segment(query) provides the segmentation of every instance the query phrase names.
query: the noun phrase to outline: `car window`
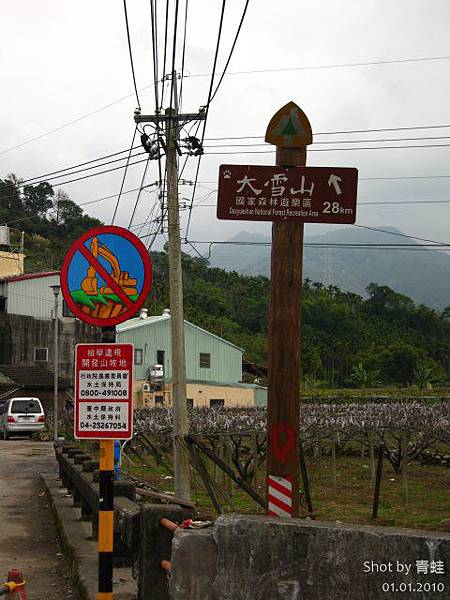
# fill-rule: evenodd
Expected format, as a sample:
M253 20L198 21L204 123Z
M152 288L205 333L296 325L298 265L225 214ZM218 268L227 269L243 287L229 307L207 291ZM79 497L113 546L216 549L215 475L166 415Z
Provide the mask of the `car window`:
M0 414L2 414L4 410L4 408L6 404L6 400L0 400Z
M39 402L35 400L13 400L11 405L10 414L25 413L41 413L41 407Z

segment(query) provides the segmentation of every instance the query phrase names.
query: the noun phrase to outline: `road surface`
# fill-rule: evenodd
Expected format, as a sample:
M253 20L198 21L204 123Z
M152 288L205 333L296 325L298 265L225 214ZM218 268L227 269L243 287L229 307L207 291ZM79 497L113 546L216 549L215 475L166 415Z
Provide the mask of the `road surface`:
M52 444L47 442L35 442L28 439L14 439L0 442L0 582L4 583L9 568L20 568L25 576L28 600L61 600L65 599L78 600L78 595L68 576L68 571L58 546L51 513L39 476L40 472L56 473L56 464Z

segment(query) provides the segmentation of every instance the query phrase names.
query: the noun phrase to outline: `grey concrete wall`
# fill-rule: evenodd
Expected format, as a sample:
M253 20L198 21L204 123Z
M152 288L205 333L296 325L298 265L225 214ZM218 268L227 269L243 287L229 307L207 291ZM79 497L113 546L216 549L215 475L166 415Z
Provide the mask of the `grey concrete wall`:
M450 597L450 533L431 533L382 527L359 526L302 520L283 520L274 518L230 515L220 517L208 534L177 532L172 547L172 575L170 585L173 600L385 600L412 599L443 600ZM442 561L444 574L417 574L416 560ZM436 586L443 583L445 591L420 592L426 582ZM382 589L383 583L398 586L396 591ZM401 584L406 585L405 592L398 588ZM407 575L405 565L411 568Z
M4 313L0 313L0 364L4 364L27 367L41 365L48 370L53 371L53 320L39 319L27 316ZM60 319L59 324L59 353L60 365L59 376L73 380L73 356L75 345L82 342L100 342L100 334L98 328L85 324L75 319ZM35 362L35 347L48 348L48 362Z

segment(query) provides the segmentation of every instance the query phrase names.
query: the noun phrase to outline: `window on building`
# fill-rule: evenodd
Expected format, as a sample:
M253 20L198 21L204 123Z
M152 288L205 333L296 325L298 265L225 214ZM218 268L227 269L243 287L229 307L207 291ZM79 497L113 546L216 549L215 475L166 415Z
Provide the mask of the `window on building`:
M219 408L224 406L224 399L210 399L210 408Z
M62 311L62 316L64 317L68 317L75 318L72 312L68 306L65 300L63 300Z
M134 351L134 361L135 365L142 365L143 363L143 350L141 349L137 349L137 347Z
M157 350L157 356L156 360L157 364L159 364L164 367L165 365L165 351L163 350Z
M189 408L193 408L193 400L192 398L188 398L186 402L187 402L187 407Z
M159 406L159 407L164 405L164 397L160 395L156 396L155 397L155 406Z
M38 362L48 362L48 348L35 348L35 361Z
M211 365L211 355L208 353L200 353L200 368L210 369Z

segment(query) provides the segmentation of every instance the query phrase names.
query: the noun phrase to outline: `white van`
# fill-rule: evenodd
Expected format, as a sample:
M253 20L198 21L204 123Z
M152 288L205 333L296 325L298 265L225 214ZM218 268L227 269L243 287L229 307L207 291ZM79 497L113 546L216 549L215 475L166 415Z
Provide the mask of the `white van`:
M45 417L41 402L38 398L28 397L16 397L7 400L0 415L0 436L5 440L14 435L26 435L30 436L34 433L42 431L45 426Z

